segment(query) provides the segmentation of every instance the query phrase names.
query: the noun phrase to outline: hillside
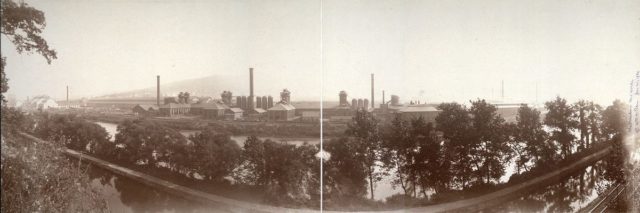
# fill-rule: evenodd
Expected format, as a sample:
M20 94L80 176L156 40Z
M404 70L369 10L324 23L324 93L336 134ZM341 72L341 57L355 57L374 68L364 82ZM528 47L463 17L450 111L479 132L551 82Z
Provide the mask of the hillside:
M161 96L172 96L176 95L180 92L186 91L190 92L192 96L206 96L219 97L220 93L225 90L229 90L235 92L248 90L248 82L242 81L226 76L206 76L208 77L197 78L173 82L163 83L169 80L161 79ZM94 99L110 99L133 98L155 98L156 94L156 87L149 87L147 88L115 93L92 98Z

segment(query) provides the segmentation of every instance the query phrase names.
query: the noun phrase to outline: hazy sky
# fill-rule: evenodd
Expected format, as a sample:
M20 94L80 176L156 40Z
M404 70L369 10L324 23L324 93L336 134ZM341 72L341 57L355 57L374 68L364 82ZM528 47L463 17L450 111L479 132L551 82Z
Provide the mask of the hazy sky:
M536 101L536 83L540 102L560 95L572 101L582 98L608 103L615 98L627 100L630 80L640 68L640 1L400 1L291 0L286 1L100 1L42 1L26 0L29 4L45 12L48 24L43 35L59 53L59 59L48 66L42 57L35 55L17 55L3 37L2 53L8 57L7 69L12 93L19 97L47 94L59 98L64 97L64 86L69 84L72 89L72 97L99 95L117 91L154 86L155 74L163 75L163 82L213 75L224 75L241 84L246 84L248 66L256 68L256 89L263 94L275 94L283 88L290 88L293 99L317 99L322 95L327 100L337 100L338 91L346 90L352 98L370 98L369 73L376 73L376 102L381 103L381 90L401 96L402 100L418 99L424 101L465 101L476 98L500 99L500 81L505 81L505 95L510 101ZM248 92L235 90L234 95ZM324 90L320 89L322 75Z

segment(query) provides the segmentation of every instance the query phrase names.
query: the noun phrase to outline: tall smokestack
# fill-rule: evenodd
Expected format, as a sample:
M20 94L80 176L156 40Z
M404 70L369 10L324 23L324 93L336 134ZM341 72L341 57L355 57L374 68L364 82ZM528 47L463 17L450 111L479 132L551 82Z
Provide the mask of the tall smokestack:
M67 108L69 108L69 88L67 84L66 89L66 100Z
M157 75L157 106L160 106L160 75Z
M250 94L247 101L247 109L251 109L255 108L254 90L253 77L253 68L249 68L250 70Z
M387 103L385 101L385 92L386 91L382 90L382 102L383 100L382 104L383 104Z
M372 72L371 77L371 107L372 109L375 108L374 93L374 75Z
M253 68L249 68L250 72L250 96L253 97L254 95L254 91L253 87L254 89L253 80Z

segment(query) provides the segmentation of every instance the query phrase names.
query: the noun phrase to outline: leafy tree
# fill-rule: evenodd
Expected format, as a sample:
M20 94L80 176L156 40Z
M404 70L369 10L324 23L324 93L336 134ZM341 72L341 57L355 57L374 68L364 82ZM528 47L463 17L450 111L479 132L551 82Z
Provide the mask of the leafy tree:
M313 146L306 144L298 147L284 143L280 143L269 140L263 141L251 136L245 142L243 154L243 161L241 168L236 171L236 176L240 182L255 185L265 189L267 201L275 204L284 203L307 203L313 194L319 193L310 191L310 184L319 187L319 181L318 172L312 170L319 165L319 161L314 155L319 151L319 147Z
M600 135L601 130L600 129L601 124L600 123L600 112L602 109L599 105L592 102L592 101L581 100L573 104L574 111L576 112L576 119L578 122L578 128L580 132L579 148L588 148L592 142L595 142Z
M507 143L509 138L505 126L505 121L501 116L497 114L497 108L483 100L471 101L471 107L469 111L471 115L471 129L473 148L475 148L475 156L480 157L472 162L477 164L476 176L481 180L486 178L485 183L489 183L493 179L499 179L504 173L504 164L508 162L509 148Z
M77 117L76 115L51 115L45 114L38 123L36 130L36 134L44 138L50 139L54 141L61 142L68 148L79 151L90 151L99 144L104 143L108 143L109 139L109 135L102 127L97 124L89 122Z
M597 142L601 139L602 135L602 111L603 111L602 107L598 104L596 104L591 101L589 101L589 110L587 116L587 121L589 128L590 137L586 137L586 143L587 148L591 147L592 144Z
M451 167L450 171L454 181L458 183L463 189L467 189L469 178L472 174L472 150L474 150L474 145L471 141L470 133L471 123L471 119L467 110L464 106L456 103L442 103L437 107L441 111L435 119L436 123L436 128L443 133L445 139L446 158L451 161Z
M362 156L364 166L368 177L370 192L370 198L374 200L374 194L375 182L381 180L384 172L377 170L378 164L381 160L382 154L381 144L382 144L378 126L379 121L373 116L373 113L362 110L358 110L352 120L348 125L348 128L345 132L347 136L353 137L358 144L358 148L354 154Z
M115 136L115 143L123 148L119 149L119 156L126 162L132 164L140 164L152 167L156 167L158 162L164 162L170 164L180 164L184 165L188 162L171 162L175 147L186 146L187 142L185 138L176 130L165 127L158 123L143 119L137 119L135 120L124 120L117 128L118 133Z
M359 148L359 144L354 138L348 137L342 137L340 138L332 139L324 143L323 149L330 154L330 159L323 163L324 179L324 184L323 188L328 200L339 201L345 198L359 198L365 196L367 189L367 174L365 166L362 162L363 155L353 155L357 153Z
M30 53L35 52L43 56L50 65L52 60L57 58L57 52L50 48L45 39L40 36L46 25L45 17L43 12L34 8L23 2L17 3L12 0L2 0L0 8L0 30L1 34L7 37L15 46L19 54L25 52ZM4 94L9 88L7 82L8 82L4 68L6 64L6 58L0 55L0 98L5 104Z
M572 107L574 108L577 124L578 129L580 132L579 144L578 149L581 149L586 148L586 140L589 136L589 124L587 121L587 114L586 116L589 106L586 100L581 100L575 103L574 103Z
M607 180L611 180L622 184L626 183L627 179L627 162L629 162L629 151L625 147L623 143L623 135L615 135L612 139L612 152L607 156L606 161L606 166L605 175L604 175Z
M194 149L192 157L194 158L191 164L194 164L197 170L210 179L218 180L229 174L239 163L242 151L238 144L231 140L230 135L220 134L210 129L207 129L189 137ZM182 156L181 158L186 158L186 156Z
M551 135L551 139L555 141L560 144L561 148L561 153L564 159L571 154L571 150L573 146L573 141L575 137L572 133L572 130L577 129L578 123L574 118L574 111L572 107L568 105L566 100L557 96L554 101L545 102L545 106L548 112L544 120L544 124L553 129Z
M616 135L624 134L628 128L628 105L627 105L619 100L615 100L612 105L607 107L602 113L602 133L605 137L608 140L612 138Z
M412 178L411 180L417 182L413 185L419 185L421 193L425 197L427 197L426 191L429 189L433 189L437 192L444 190L450 181L450 175L449 171L450 165L449 159L446 159L447 150L445 150L442 143L437 138L437 134L432 123L426 123L422 117L412 119L411 126L410 136L412 140L415 140L416 147L413 148L410 156L413 158L412 162L409 166L409 173Z
M400 185L403 190L405 195L411 195L412 186L410 185L415 183L415 176L411 174L409 167L413 165L414 150L418 147L414 140L410 137L409 132L410 132L408 123L401 118L400 114L396 114L389 127L387 131L383 135L383 146L385 150L383 157L384 165L387 170L395 170L395 176L392 182L394 186ZM415 184L412 188L415 189Z
M531 160L534 165L540 162L552 162L555 158L556 151L555 146L546 140L547 134L544 130L541 121L540 114L542 113L536 109L531 108L526 105L522 105L518 110L518 114L516 118L516 124L514 132L515 140L513 142L524 148L515 150L522 150L516 155L517 157L516 164L519 172L521 167L527 170L526 163Z
M252 135L247 138L244 144L242 155L242 162L241 167L236 173L237 178L236 179L246 184L256 185L263 186L267 184L267 178L266 157L264 143L256 137Z

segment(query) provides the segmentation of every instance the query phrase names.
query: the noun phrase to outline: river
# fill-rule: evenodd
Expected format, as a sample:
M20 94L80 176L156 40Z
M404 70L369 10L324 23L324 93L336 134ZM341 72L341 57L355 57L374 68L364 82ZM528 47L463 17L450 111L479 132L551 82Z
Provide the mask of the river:
M609 187L614 183L605 177L607 166L607 161L601 160L583 169L579 170L560 180L554 184L539 189L535 191L519 197L511 201L487 210L487 212L575 212L585 207L594 200Z
M214 206L210 206L186 200L149 187L140 183L95 166L91 166L88 174L91 180L91 185L104 198L107 203L108 212L120 212L124 213L135 212L164 212L168 213L191 212L224 212L224 209L218 208Z
M258 137L259 139L264 140L269 139L273 141L286 142L284 143L299 145L306 143L315 145L320 143L320 138L304 137L293 138L285 137ZM104 122L93 122L103 127L107 132L111 138L111 142L115 139L115 135L117 132L117 124ZM244 143L249 136L247 135L231 135L231 139L235 141L238 145L242 147ZM198 130L179 130L180 133L186 137L188 137L197 133L201 131Z

